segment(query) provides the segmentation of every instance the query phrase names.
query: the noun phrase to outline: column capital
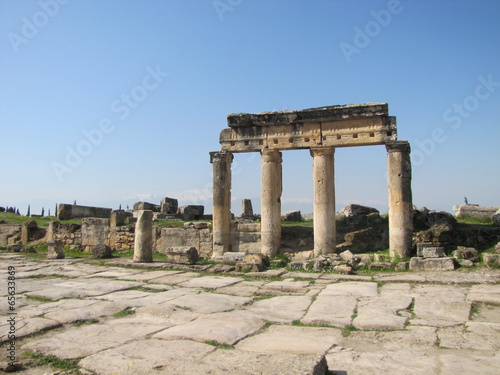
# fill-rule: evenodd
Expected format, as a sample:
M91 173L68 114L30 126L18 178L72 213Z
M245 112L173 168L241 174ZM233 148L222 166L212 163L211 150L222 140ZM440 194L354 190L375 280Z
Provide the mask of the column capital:
M233 155L230 151L224 150L220 150L222 151L209 152L210 158L210 163L219 162L223 160L225 159L223 158L230 158L231 163L233 159Z
M310 148L310 154L312 157L319 156L325 156L334 155L335 152L335 148L333 147L313 147L315 148Z
M391 153L392 152L403 152L409 154L410 154L411 150L410 145L408 141L387 141L385 145L386 147L387 152Z
M281 163L282 161L282 155L280 151L276 150L267 149L263 149L261 150L262 162L272 162Z

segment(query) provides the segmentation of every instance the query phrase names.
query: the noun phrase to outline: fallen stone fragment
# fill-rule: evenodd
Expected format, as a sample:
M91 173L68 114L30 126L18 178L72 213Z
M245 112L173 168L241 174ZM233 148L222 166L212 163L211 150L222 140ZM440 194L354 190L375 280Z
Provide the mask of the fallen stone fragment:
M455 270L456 266L454 258L419 258L415 257L410 259L410 270L415 271L444 271Z
M183 264L190 265L194 264L198 261L199 257L198 252L195 247L191 247L174 247L168 248L165 252L168 262L179 264Z

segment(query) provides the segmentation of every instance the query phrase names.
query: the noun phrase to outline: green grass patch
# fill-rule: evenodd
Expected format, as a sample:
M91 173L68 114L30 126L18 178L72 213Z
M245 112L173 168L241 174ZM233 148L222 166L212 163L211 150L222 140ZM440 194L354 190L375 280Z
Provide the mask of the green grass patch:
M299 320L293 320L291 324L292 326L301 327L305 327L328 328L332 328L332 326L327 324L307 324L303 323Z
M467 224L474 224L489 225L493 225L491 218L483 219L476 218L467 216L457 216L456 219L458 223Z
M71 323L73 326L78 327L85 325L95 324L99 322L97 319L90 319L88 320L78 320Z
M353 332L358 331L358 329L352 325L347 325L342 329L342 333L343 337L348 337Z
M48 298L35 296L25 295L26 298L32 300L45 303L51 302L55 302L58 300L53 300Z
M234 348L234 346L227 344L220 343L215 340L207 340L209 341L204 341L205 344L217 347L217 348L225 350L233 350Z
M288 221L284 221L282 222L282 226L295 226L310 227L314 227L313 221L312 220L308 220L306 221L294 222Z
M113 317L117 318L121 318L129 316L135 314L135 309L128 307L123 310L114 314L113 313Z
M66 224L81 224L82 220L80 219L63 220L59 220L54 216L35 217L31 217L4 212L0 212L0 220L5 220L6 224L17 225L21 225L28 220L32 220L36 221L39 227L47 227L51 221L59 221Z
M79 369L78 363L82 358L70 359L60 359L52 355L44 355L30 351L26 351L23 353L23 357L30 359L35 365L40 366L49 365L55 368L63 370L74 370Z

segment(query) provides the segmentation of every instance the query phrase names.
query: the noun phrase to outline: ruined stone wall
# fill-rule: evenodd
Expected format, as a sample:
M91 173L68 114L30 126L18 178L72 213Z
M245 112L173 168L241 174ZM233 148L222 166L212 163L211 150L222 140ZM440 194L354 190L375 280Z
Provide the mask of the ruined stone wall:
M126 250L134 248L135 230L135 226L121 226L117 227L110 227L109 229L108 236L109 246L118 250Z
M187 246L196 248L200 256L206 258L210 257L212 253L212 233L210 229L206 228L202 229L190 228L161 228L159 239L157 236L155 250L160 253L165 253L168 248L173 247L183 247Z
M54 222L53 227L54 225L53 240L60 240L64 246L81 246L82 234L81 229L81 225L75 224L63 224L58 222Z
M68 220L76 218L110 218L112 210L111 208L107 208L86 206L75 205L65 204L60 204L58 208L57 217L60 220Z

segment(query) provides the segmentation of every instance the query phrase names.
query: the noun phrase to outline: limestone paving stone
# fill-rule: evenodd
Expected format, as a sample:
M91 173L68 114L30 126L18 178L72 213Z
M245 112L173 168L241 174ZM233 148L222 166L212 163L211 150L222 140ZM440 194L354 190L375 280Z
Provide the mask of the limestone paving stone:
M114 268L109 268L106 270L102 270L102 272L97 273L87 276L87 277L91 278L95 277L112 278L125 278L128 276L130 276L141 273L143 271L139 270L125 269L117 267L112 267Z
M196 312L207 314L218 312L222 312L236 309L252 301L252 298L210 293L201 293L194 295L185 295L168 302L171 304L189 309Z
M117 303L123 306L136 306L136 307L152 305L156 305L173 300L182 296L199 294L200 290L192 288L176 288L178 289L173 289L162 292L154 293L150 293L141 291L133 290L120 291L100 296L94 297L97 299L109 300Z
M38 317L30 318L16 320L16 338L20 339L19 338L43 331L59 327L62 324L54 320ZM10 340L8 338L9 327L8 318L5 318L0 325L0 343Z
M246 297L250 297L252 296L259 290L260 286L244 285L241 284L243 283L238 283L238 284L216 289L216 292L219 293L232 295Z
M210 289L215 289L235 284L244 280L241 278L232 277L214 276L204 276L202 277L194 278L180 284L179 285L183 287L196 287Z
M89 326L79 327L73 327L62 333L53 336L49 338L43 338L28 342L20 348L23 350L29 350L46 355L52 355L64 359L68 359L85 357L103 350L118 346L132 340L143 338L161 329L158 325L144 324L135 324L132 330L129 325L123 324L108 325L100 324L94 324Z
M496 351L500 350L500 323L469 322L462 326L448 327L440 328L438 331L439 343L440 347L456 349L481 350L492 350Z
M293 321L301 319L310 305L312 300L310 297L300 296L279 296L254 302L254 303L245 309L249 311L261 318L267 321L283 323L292 323Z
M200 276L200 274L199 273L191 272L182 272L184 273L176 274L172 274L165 276L149 280L149 283L155 283L172 285L176 285L187 281L193 278Z
M182 357L182 362L193 363L201 361L207 354L215 350L215 347L209 345L187 340L174 340L170 341L151 339L149 340L139 340L111 349L106 350L92 355L80 361L79 366L102 375L113 375L117 374L126 375L148 375L152 373L159 374L170 374L175 373L180 370L179 362Z
M353 314L357 304L357 300L353 296L347 295L340 295L336 296L322 295L322 291L315 301L310 306L305 316L300 321L304 324L322 324L342 328L351 324Z
M310 281L295 281L292 279L285 279L280 281L275 281L267 283L262 289L269 290L275 290L289 292L293 292L306 293L307 289L306 288L310 285Z
M272 269L261 272L252 272L246 273L246 276L251 277L278 277L286 273L286 270L282 269L278 269L276 270Z
M359 329L366 330L394 330L403 329L408 318L396 314L401 310L408 310L413 301L412 297L400 295L401 296L393 295L392 296L372 298L360 301L358 304L357 316L353 321L353 326Z
M331 273L333 274L321 274L320 279L324 280L337 281L372 281L372 277L370 276L351 275L347 275L335 274Z
M497 375L500 368L500 355L491 356L487 356L480 354L464 355L461 353L454 353L452 354L444 354L439 356L438 358L441 364L441 368L442 374L469 374L492 375Z
M270 353L316 354L324 354L335 345L339 345L344 341L340 330L331 328L302 327L278 325L271 325L266 331L240 341L236 346L237 349L248 351Z
M120 276L117 278L133 281L145 282L150 281L157 278L179 274L183 273L183 271L142 271L138 273L132 275L128 275Z
M323 275L319 273L298 272L288 272L284 274L283 273L282 277L287 278L302 278L317 279L321 277Z
M470 289L467 298L468 301L479 302L485 302L489 303L500 304L500 285L499 284L495 285L473 285Z
M237 310L239 311L224 312L206 315L202 315L196 319L188 323L169 328L154 335L153 338L166 339L189 339L202 342L209 341L214 341L220 344L232 345L244 338L254 333L263 327L265 322L250 312Z
M423 283L427 280L425 276L419 274L409 273L401 273L397 274L382 274L374 276L373 280L375 281L392 283L397 282L406 282L419 283Z
M39 310L43 310L46 318L54 320L63 323L69 323L81 320L86 320L97 319L103 317L110 316L122 310L124 308L117 304L106 301L84 300L65 299L54 303L47 303L39 306Z
M372 282L345 282L343 283L339 283L327 285L320 294L320 296L342 296L365 297L376 297L378 294L378 287L376 283Z
M81 279L72 279L64 281L60 280L51 283L52 285L47 285L46 289L43 289L25 293L30 296L35 297L47 298L53 300L58 300L64 298L81 298L93 296L97 296L121 290L132 288L141 285L140 283L134 282L112 280L103 278Z

